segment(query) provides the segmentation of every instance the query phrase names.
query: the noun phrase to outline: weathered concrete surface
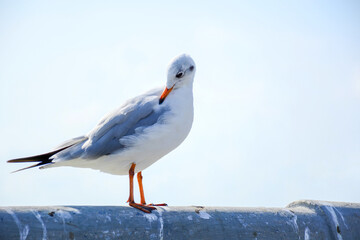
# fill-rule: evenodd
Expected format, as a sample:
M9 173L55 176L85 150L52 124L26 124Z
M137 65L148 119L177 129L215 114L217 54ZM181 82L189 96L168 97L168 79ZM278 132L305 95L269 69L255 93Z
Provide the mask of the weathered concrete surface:
M298 201L290 204L285 208L249 208L217 207L160 207L150 215L129 207L110 206L36 207L0 207L0 239L37 239L154 239L268 239L284 239L288 240L295 239L320 239L339 240L360 239L360 204L316 201Z

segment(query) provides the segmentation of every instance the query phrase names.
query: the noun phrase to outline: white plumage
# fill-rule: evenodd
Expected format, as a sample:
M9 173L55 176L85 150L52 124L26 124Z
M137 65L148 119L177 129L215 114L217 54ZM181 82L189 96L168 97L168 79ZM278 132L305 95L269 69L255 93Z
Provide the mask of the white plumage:
M58 154L54 155L53 164L46 165L42 168L64 166L82 167L96 169L107 173L119 175L127 175L132 162L136 164L135 172L142 171L177 147L182 143L189 133L193 122L193 106L192 83L171 92L163 103L159 106L159 100L162 90L158 89L155 93L149 96L146 94L138 97L144 97L149 98L149 102L151 102L155 111L160 110L157 108L163 108L170 107L169 111L164 112L157 123L142 129L140 134L127 136L120 138L119 142L127 146L119 151L109 155L104 155L94 159L90 159L78 158L69 160L65 160L57 157ZM84 144L84 148L92 142L89 138Z

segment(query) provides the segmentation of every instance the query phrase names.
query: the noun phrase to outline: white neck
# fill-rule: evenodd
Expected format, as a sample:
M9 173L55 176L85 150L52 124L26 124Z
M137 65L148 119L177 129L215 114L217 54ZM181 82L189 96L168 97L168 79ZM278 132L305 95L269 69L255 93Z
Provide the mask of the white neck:
M193 86L192 81L188 81L183 83L185 84L180 86L182 87L174 88L174 89L167 97L164 102L164 103L169 105L169 106L175 110L175 112L189 111L193 112Z

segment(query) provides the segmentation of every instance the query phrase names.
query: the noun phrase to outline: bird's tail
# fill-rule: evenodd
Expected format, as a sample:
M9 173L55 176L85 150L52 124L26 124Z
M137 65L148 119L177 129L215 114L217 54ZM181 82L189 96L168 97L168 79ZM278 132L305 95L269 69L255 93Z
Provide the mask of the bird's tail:
M9 163L19 163L32 162L36 162L36 164L14 171L13 173L16 172L28 169L35 167L44 165L51 164L53 159L50 159L53 155L67 148L71 147L71 145L58 149L54 150L54 151L38 155L23 158L19 158L6 161Z

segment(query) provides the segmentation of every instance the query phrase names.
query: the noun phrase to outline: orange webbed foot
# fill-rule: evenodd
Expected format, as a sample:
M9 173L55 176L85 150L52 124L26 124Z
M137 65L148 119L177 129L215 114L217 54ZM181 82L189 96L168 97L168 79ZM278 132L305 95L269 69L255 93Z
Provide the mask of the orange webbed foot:
M150 213L154 210L156 210L156 208L152 206L148 205L141 204L135 203L129 203L130 206L140 210L146 213Z

